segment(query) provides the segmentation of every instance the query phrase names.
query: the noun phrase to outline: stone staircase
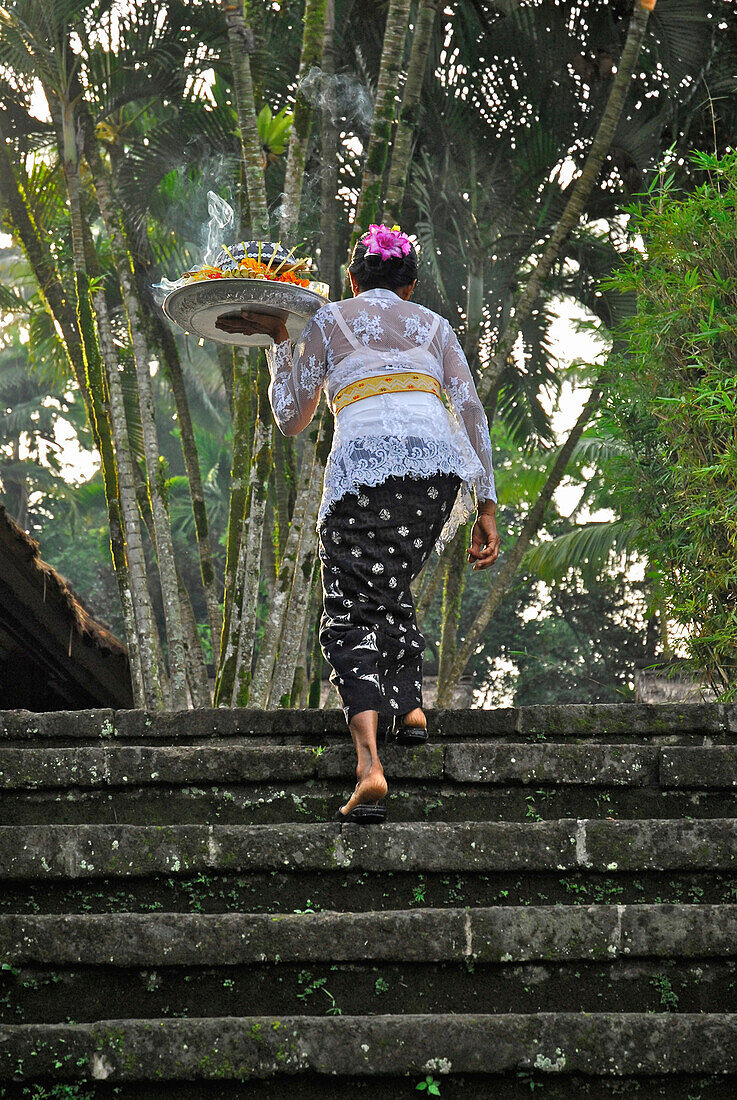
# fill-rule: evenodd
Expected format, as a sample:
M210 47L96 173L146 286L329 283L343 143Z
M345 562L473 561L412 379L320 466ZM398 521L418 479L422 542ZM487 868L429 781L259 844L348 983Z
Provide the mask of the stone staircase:
M662 1097L698 1100L737 1095L737 708L709 705L543 707L429 714L433 741L420 749L391 748L383 754L390 787L388 824L368 829L335 824L331 816L352 785L353 753L339 712L201 711L154 717L141 712L3 713L0 721L0 1097L214 1100L237 1097L525 1097Z

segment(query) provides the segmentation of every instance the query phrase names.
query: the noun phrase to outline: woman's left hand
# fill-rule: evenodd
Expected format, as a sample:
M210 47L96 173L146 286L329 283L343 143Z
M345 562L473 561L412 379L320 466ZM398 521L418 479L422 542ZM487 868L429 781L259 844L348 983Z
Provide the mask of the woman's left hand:
M500 550L501 541L497 529L495 515L482 513L477 517L472 530L471 545L468 551L468 561L473 564L474 570L481 570L486 568L497 560Z
M278 316L242 309L240 318L226 315L216 318L215 327L220 330L229 333L236 333L248 335L264 334L272 337L277 344L288 340L289 336L283 320Z

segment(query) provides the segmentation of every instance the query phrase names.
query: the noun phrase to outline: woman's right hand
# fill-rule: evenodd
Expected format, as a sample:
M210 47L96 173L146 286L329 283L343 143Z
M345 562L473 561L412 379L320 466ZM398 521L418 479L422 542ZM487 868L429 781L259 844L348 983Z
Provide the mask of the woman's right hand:
M497 560L500 550L501 541L497 530L495 514L481 513L477 517L472 530L471 545L468 551L468 561L473 564L474 570L482 570L493 564Z
M283 320L275 315L241 309L241 317L222 315L216 319L215 326L218 329L228 333L236 333L248 335L262 334L271 336L277 344L289 340L289 335Z

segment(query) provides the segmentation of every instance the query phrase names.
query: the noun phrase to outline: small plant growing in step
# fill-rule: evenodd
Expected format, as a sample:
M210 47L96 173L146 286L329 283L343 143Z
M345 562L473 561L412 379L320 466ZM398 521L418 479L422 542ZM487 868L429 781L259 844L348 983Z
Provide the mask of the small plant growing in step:
M375 983L375 991L378 996L387 992L389 988L389 983L382 977L378 977Z
M678 1008L679 1000L678 996L673 989L670 979L665 975L657 975L649 982L660 994L660 1002L663 1007L670 1011Z
M416 1090L421 1091L425 1091L430 1095L440 1096L440 1087L439 1082L435 1080L432 1076L428 1075L424 1080L419 1082L416 1086Z
M424 904L426 900L426 885L422 876L420 876L420 880L413 890L413 896L410 900L409 905L413 905Z

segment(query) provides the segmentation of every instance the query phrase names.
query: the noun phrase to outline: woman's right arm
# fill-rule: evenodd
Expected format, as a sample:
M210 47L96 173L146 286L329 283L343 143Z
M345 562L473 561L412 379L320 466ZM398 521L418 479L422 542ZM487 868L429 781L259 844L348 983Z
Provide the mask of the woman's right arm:
M309 424L319 403L321 392L327 369L328 352L325 331L325 318L320 316L322 310L310 320L297 341L293 354L286 332L278 334L284 338L266 350L271 379L269 397L276 423L283 434L289 436L297 435Z

